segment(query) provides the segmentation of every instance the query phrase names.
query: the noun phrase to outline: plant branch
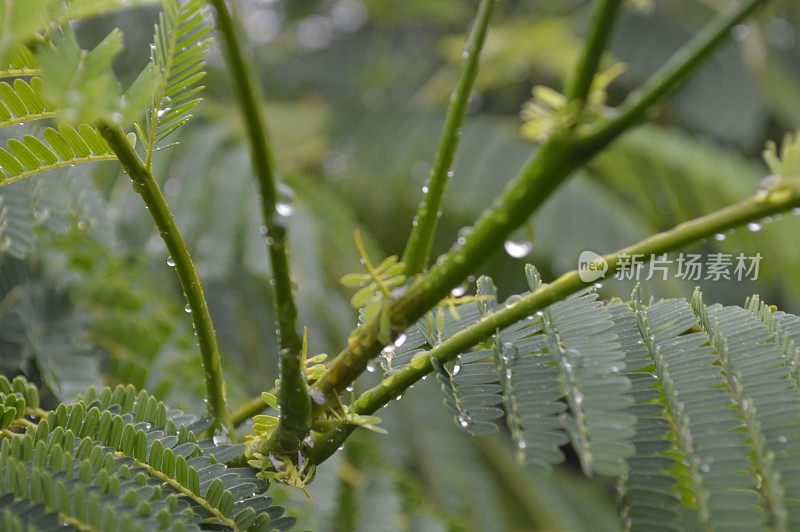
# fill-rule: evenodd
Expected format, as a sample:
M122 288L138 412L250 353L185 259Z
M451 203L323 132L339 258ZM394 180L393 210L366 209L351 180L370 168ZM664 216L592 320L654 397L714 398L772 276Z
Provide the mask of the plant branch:
M371 414L398 396L432 370L431 360L435 358L442 363L447 362L498 331L511 325L595 282L584 282L576 269L560 276L554 281L523 297L516 302L482 318L479 322L457 333L428 351L416 355L409 364L397 372L383 379L379 385L361 394L351 406L351 412L361 415ZM656 234L637 243L602 257L608 265L608 276L614 273L621 258L636 255L647 261L653 256L676 250L702 239L738 226L800 206L800 181L779 182L767 195L760 193L723 209L678 225L670 230ZM332 434L323 435L314 449L316 459L324 459L337 448L352 428Z
M580 144L582 150L593 151L605 145L629 128L645 119L648 111L672 90L704 61L729 34L731 28L749 16L757 9L770 0L743 0L713 20L697 34L662 66L641 88L631 93L626 100L617 110L616 116L600 121L589 128L581 137Z
M221 427L230 430L230 425L224 380L215 332L205 297L203 287L185 242L174 220L167 204L153 175L145 166L130 144L123 130L117 126L99 124L98 130L117 156L122 166L132 181L134 190L141 195L174 262L176 272L190 310L200 350L208 402L208 412L214 420L211 431Z
M268 406L262 398L260 395L249 400L231 412L231 425L235 428L237 428L249 419L257 415L266 410ZM274 387L268 392L274 395L278 392Z
M474 229L464 244L453 248L427 275L417 279L391 306L391 319L394 331L399 332L418 319L499 249L506 238L533 213L537 210L569 175L645 116L645 111L683 81L699 66L701 61L729 32L730 28L769 0L746 0L733 11L714 20L692 41L669 61L666 70L656 75L645 87L655 87L644 96L635 98L637 113L626 111L623 116L634 117L618 122L613 127L603 128L603 135L583 136L576 140L576 133L569 129L556 130L537 150L500 196L475 224ZM347 347L332 361L327 370L314 386L325 393L342 390L362 373L370 359L377 356L382 346L374 324L367 324L351 336Z
M277 210L278 192L266 124L262 111L260 90L244 52L243 37L244 33L234 11L229 10L224 0L209 0L216 10L218 27L224 41L224 51L234 82L234 88L247 132L252 162L260 191L267 245L272 268L274 293L280 345L280 373L282 384L277 396L281 407L281 422L276 434L284 430L307 434L310 426L311 401L308 392L301 355L302 344L297 325L297 308L294 300L287 245L285 220Z
M588 38L574 76L571 81L566 92L568 101L578 101L585 102L590 92L593 79L599 67L600 61L609 41L622 0L599 0L594 5Z
M412 276L421 272L427 267L436 230L444 193L449 179L452 174L451 169L461 134L461 130L478 70L481 52L486 36L489 22L497 0L482 0L466 45L460 78L451 96L443 129L440 138L435 162L427 184L427 190L424 194L417 211L403 256L403 261L406 265L406 276Z

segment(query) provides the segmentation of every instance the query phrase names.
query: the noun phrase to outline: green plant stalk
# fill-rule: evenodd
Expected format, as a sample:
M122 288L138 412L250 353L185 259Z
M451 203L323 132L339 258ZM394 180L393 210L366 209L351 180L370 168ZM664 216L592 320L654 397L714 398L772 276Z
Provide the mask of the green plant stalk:
M260 395L249 400L231 412L231 423L234 428L238 427L251 418L266 410L268 406L264 401ZM269 391L273 395L278 391L274 388Z
M623 0L602 0L595 3L592 15L587 41L573 77L566 92L567 100L585 102L590 92L592 83L609 40L620 8Z
M406 276L412 276L421 272L427 267L430 257L433 240L436 233L439 215L446 187L450 178L453 161L460 139L462 127L477 74L481 53L496 0L482 0L466 45L461 74L456 87L451 96L437 151L436 159L427 184L427 191L423 196L417 211L402 259L406 266Z
M770 0L745 0L728 9L725 13L717 17L707 25L673 56L641 87L630 94L626 100L617 110L616 116L604 119L588 128L581 136L580 149L584 151L593 151L598 146L602 147L632 126L644 120L649 110L661 99L674 89L677 84L701 64L727 36L732 28Z
M97 129L117 156L122 166L132 181L134 190L140 194L154 221L175 265L175 270L186 298L197 337L202 361L208 407L208 412L214 421L210 431L223 427L227 430L231 428L226 397L225 384L215 332L205 297L203 287L185 242L155 179L131 146L123 130L117 126L100 124Z
M311 422L311 403L301 358L302 343L297 326L297 308L294 300L284 220L276 210L277 199L277 187L266 124L262 111L260 90L244 52L241 25L223 0L209 0L215 9L218 28L224 39L224 51L234 82L234 88L247 133L253 167L260 191L267 245L272 268L274 293L279 335L281 384L278 396L281 409L280 424L274 433L279 440L285 431L297 434L301 440L308 432Z
M480 321L456 334L430 350L416 355L406 367L382 380L380 384L364 392L355 400L350 409L353 413L363 415L371 414L401 394L433 369L431 361L434 357L441 363L447 362L498 331L515 323L595 282L584 282L576 269L560 276L556 280L521 298L513 304L484 317ZM608 276L613 274L621 258L640 254L643 262L655 256L682 248L689 244L738 226L800 206L800 181L781 182L766 194L760 193L723 209L680 224L670 230L662 232L603 257L608 266ZM323 435L313 447L316 459L324 459L338 447L353 427L349 427Z
M443 261L432 268L428 274L416 280L405 293L392 305L391 318L394 330L401 331L423 315L501 247L504 240L533 213L537 210L557 187L577 168L584 164L621 134L645 118L647 110L688 77L723 39L728 34L731 27L752 13L755 8L770 0L747 0L728 13L715 20L683 48L638 92L636 108L644 111L623 114L630 117L607 129L606 133L598 136L584 135L576 139L571 131L557 131L537 150L502 194L475 224L475 228L463 245L456 247L446 255ZM376 357L382 347L375 326L366 326L352 334L345 349L332 361L327 370L314 386L325 393L342 390L363 372L370 359Z

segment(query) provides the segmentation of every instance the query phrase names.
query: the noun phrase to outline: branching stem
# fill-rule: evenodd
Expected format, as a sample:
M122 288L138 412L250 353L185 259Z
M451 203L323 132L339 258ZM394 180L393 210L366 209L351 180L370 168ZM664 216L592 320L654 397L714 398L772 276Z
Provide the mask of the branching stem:
M506 238L533 213L574 170L584 164L624 132L644 119L648 110L688 77L729 33L730 28L751 14L757 8L769 0L744 0L731 10L714 20L680 51L624 105L619 115L584 134L570 130L557 130L537 150L500 196L475 224L474 229L464 244L453 249L428 274L418 278L392 306L391 319L394 329L399 332L418 319L499 249ZM313 386L325 393L342 390L362 373L371 358L377 356L382 346L373 323L350 336L349 346L333 360L325 373Z
M443 363L452 359L496 332L515 323L595 282L584 282L576 269L560 276L554 281L523 297L514 303L484 317L478 322L457 333L428 351L415 356L409 364L399 371L387 377L377 386L361 394L352 404L351 411L356 414L364 415L373 413L432 371L431 359L435 358ZM716 212L682 223L670 230L656 234L637 243L602 257L609 267L607 275L613 275L621 258L639 256L644 260L649 260L654 256L679 249L699 240L747 223L758 221L766 217L800 206L800 181L780 183L767 194L760 193ZM352 428L322 435L313 448L316 460L323 460L338 447Z

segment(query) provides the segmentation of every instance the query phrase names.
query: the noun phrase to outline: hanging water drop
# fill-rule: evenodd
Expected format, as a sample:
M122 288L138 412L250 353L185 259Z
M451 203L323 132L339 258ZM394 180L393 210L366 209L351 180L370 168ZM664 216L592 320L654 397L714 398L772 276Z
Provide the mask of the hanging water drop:
M394 343L395 347L399 347L403 345L407 339L407 335L403 333L402 333L395 339Z
M366 368L369 373L373 373L376 371L376 367L372 363L368 363L366 367Z
M749 222L746 227L749 231L753 232L757 232L761 230L762 229L762 225L758 223L754 222Z
M717 241L723 241L727 238L726 237L723 233L718 233L714 235L714 239Z
M504 244L504 249L509 256L513 258L523 258L527 256L531 253L533 246L530 242L524 241L507 240Z
M192 311L192 310L188 303L186 306L185 304L184 311L187 313L191 313Z
M288 186L283 183L278 183L277 188L277 195L275 207L277 214L283 217L288 217L294 214L295 210L294 203L294 191Z
M167 265L170 267L175 267L175 263L174 259L170 256L168 256L166 260Z

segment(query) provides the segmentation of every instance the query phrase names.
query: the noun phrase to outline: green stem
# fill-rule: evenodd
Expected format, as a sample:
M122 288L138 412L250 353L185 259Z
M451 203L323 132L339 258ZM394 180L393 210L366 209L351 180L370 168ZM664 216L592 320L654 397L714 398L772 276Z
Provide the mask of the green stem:
M97 127L103 137L117 156L123 168L132 180L134 190L141 195L174 262L176 273L186 298L198 340L203 368L208 404L208 412L214 421L211 431L221 427L231 430L225 391L225 385L215 333L202 285L187 247L156 181L131 146L123 130L117 126L102 124Z
M704 61L729 34L731 28L749 16L757 9L770 0L745 0L729 8L727 12L715 18L674 55L639 89L631 93L623 104L618 108L616 116L600 121L589 128L582 136L580 141L581 149L587 151L594 151L599 147L604 146L629 128L645 119L648 111L672 90Z
M592 83L599 67L600 61L609 41L622 0L602 0L595 3L587 41L573 78L566 92L568 101L577 101L585 102L590 92Z
M473 231L463 245L454 247L427 275L417 279L393 305L390 313L394 331L402 331L434 306L471 273L498 251L507 237L532 214L573 171L584 164L626 130L636 124L638 120L626 119L609 128L603 128L603 135L585 135L577 139L570 129L556 131L542 144L500 196L476 223ZM641 96L636 97L636 109L648 109L673 88L683 81L699 66L700 62L729 32L730 27L744 18L767 0L747 0L731 12L716 19L670 61L665 69L646 84ZM325 393L342 390L362 373L370 359L377 356L382 347L375 326L365 326L351 336L347 347L332 361L327 370L314 386ZM644 110L631 115L626 111L625 116L644 117Z
M435 358L443 363L452 359L496 332L515 323L595 282L584 282L576 269L560 276L554 281L523 297L513 304L486 316L473 325L457 333L428 351L415 356L407 366L382 380L380 384L360 395L351 406L352 413L363 415L371 414L398 396L432 370L431 360ZM656 234L637 243L602 257L608 265L607 275L613 275L620 259L625 257L640 256L645 262L654 256L685 247L689 244L735 227L800 206L800 181L778 183L768 194L759 194L715 212L680 224L670 230ZM352 428L322 435L314 447L315 459L324 459L338 447Z
M444 194L449 178L452 174L451 169L461 134L461 130L476 77L481 53L496 0L482 0L465 49L463 66L457 86L451 96L444 125L439 142L436 159L427 184L427 189L420 203L402 259L406 264L406 275L411 276L421 272L427 267Z
M281 424L276 432L289 431L307 434L310 424L311 401L308 392L301 355L302 343L297 326L297 309L294 299L287 245L285 220L276 209L278 192L266 124L261 105L262 95L244 52L243 39L244 32L239 22L223 0L209 0L215 9L218 27L224 41L224 51L234 82L234 88L247 133L252 162L260 191L267 246L272 267L274 293L279 335L281 385L278 397L281 408Z

